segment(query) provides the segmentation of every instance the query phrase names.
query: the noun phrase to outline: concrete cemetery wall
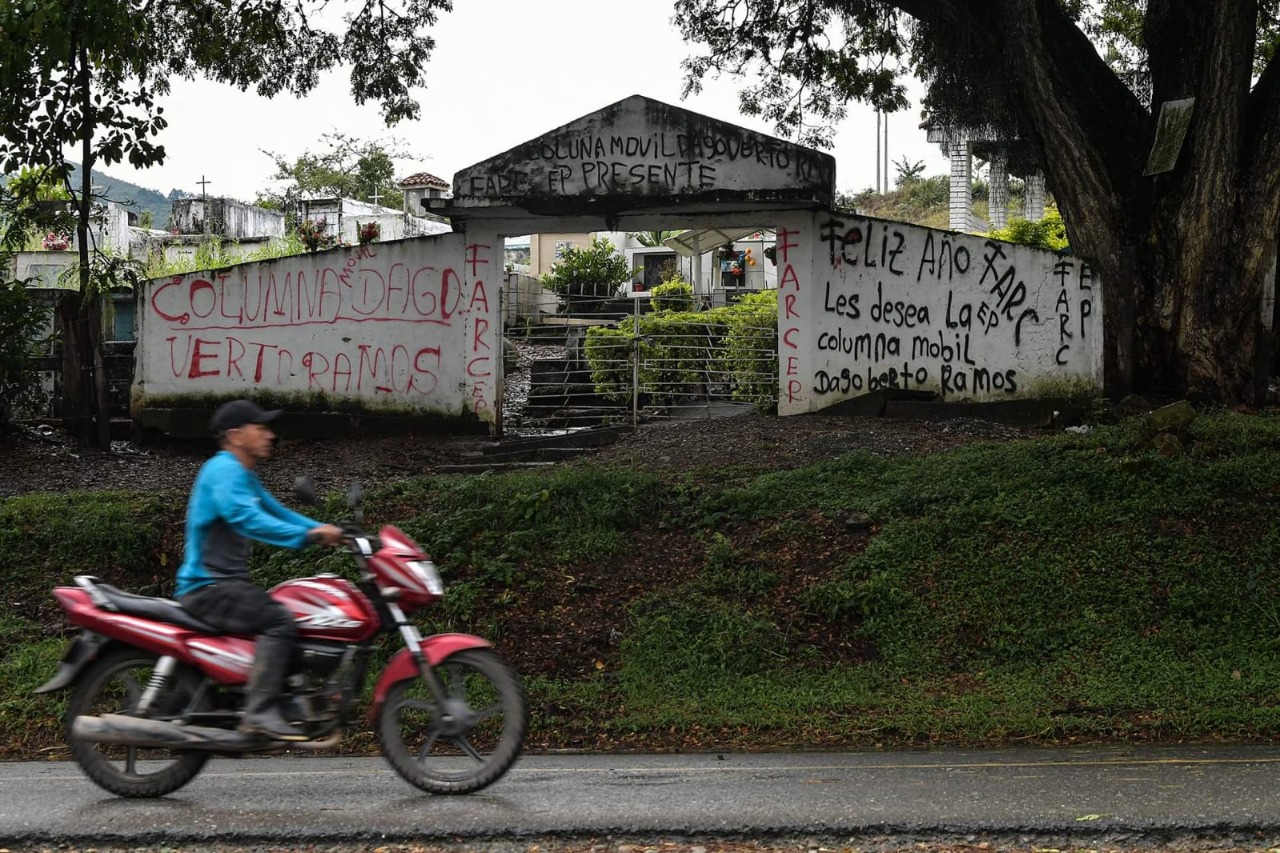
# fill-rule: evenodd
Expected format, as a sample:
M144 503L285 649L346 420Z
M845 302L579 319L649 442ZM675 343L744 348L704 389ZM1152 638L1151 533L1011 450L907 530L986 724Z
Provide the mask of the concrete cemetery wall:
M184 400L256 395L320 409L324 403L353 404L373 412L475 417L493 423L498 406L500 335L501 242L496 236L478 240L462 234L447 234L328 251L146 282L139 296L137 364L133 392L133 408L179 405Z
M824 212L778 231L780 367L780 413L789 414L819 410L851 398L883 389L931 391L947 402L979 402L1058 395L1086 388L1102 388L1102 328L1100 283L1086 261L1042 250L901 223Z

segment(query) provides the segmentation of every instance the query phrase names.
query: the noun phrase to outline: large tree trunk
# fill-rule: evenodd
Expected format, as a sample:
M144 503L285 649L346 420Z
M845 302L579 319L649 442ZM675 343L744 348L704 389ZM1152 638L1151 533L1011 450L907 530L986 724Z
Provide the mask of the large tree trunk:
M61 415L66 432L82 444L91 445L94 439L92 377L92 352L89 336L90 319L85 315L81 294L67 292L57 304L58 325L61 337L62 359Z
M68 431L84 444L109 449L111 440L109 406L103 345L101 293L91 280L90 245L90 227L92 204L91 174L93 165L92 131L95 124L91 85L91 67L87 51L82 47L78 53L79 68L77 78L82 111L81 166L77 228L79 259L79 292L76 300L64 299L63 304L73 303L75 309L74 316L63 316L63 405Z
M1145 36L1151 60L1154 109L1148 110L1118 80L1056 0L997 0L1011 64L1018 72L1020 122L1040 155L1068 226L1074 251L1096 265L1104 291L1105 377L1108 393L1190 394L1228 403L1257 401L1259 366L1267 356L1262 304L1273 282L1280 213L1280 84L1271 68L1250 94L1251 63L1257 6L1253 0L1149 0ZM1153 175L1143 175L1163 102L1194 97L1193 119L1174 170Z

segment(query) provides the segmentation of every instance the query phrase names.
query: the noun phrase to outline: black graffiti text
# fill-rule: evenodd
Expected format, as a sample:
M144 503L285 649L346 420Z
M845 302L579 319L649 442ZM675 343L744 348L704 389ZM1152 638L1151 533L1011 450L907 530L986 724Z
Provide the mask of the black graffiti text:
M868 268L881 268L895 275L902 275L906 272L899 267L899 260L906 250L906 237L901 231L891 230L889 225L882 225L880 239L876 240L870 223L860 226L846 227L846 223L837 219L832 219L820 225L819 238L828 245L828 255L831 266L836 269L842 265L861 266Z
M880 322L900 328L914 328L918 326L930 325L929 309L927 305L919 305L904 301L886 301L883 292L883 282L878 282L876 300L870 308L870 316L873 321Z
M943 234L935 247L934 231L927 231L917 274L917 281L922 281L926 275L936 281L953 280L957 274L962 276L968 273L971 263L970 253L966 247L953 245L948 235Z
M824 311L855 320L860 318L861 314L858 305L860 294L839 294L835 296L833 301L831 284L829 280L826 284L824 300Z
M901 352L901 341L896 335L880 333L874 335L870 333L854 334L846 332L841 326L833 332L823 332L818 335L817 345L819 350L839 352L851 356L853 360L880 361L887 357L898 357Z
M998 370L993 371L982 367L974 367L967 369L956 369L953 365L944 363L941 367L940 379L941 385L941 392L944 396L959 393L982 393L992 391L1002 391L1011 395L1017 392L1016 369Z

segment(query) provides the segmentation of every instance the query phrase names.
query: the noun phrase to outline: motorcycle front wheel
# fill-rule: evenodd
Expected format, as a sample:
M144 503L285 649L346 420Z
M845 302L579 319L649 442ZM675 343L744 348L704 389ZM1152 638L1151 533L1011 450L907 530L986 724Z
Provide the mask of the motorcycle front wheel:
M184 786L201 770L209 758L209 753L78 741L71 732L76 716L110 714L134 715L139 701L152 675L157 656L137 649L121 648L90 664L71 691L65 721L68 742L74 759L89 778L102 788L118 796L135 798L164 796ZM145 716L163 720L178 720L185 711L209 710L211 704L206 695L198 692L200 678L191 670L179 668L171 674L165 687L157 694Z
M383 754L399 775L417 787L432 794L468 794L495 783L517 759L528 727L528 712L525 692L516 674L496 653L487 649L468 649L449 655L434 669L444 685L448 698L440 706L421 678L406 679L391 686L379 715L377 731Z

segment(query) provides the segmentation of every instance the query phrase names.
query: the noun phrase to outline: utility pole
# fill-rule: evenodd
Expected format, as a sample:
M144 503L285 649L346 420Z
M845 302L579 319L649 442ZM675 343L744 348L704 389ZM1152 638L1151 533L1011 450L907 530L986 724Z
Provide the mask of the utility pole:
M881 110L876 110L876 155L875 159L876 165L876 169L875 190L877 194L882 193L881 186Z
M889 164L890 160L889 149L889 129L888 114L884 114L884 153L883 158L884 170L883 168L884 177L885 193L889 192Z

